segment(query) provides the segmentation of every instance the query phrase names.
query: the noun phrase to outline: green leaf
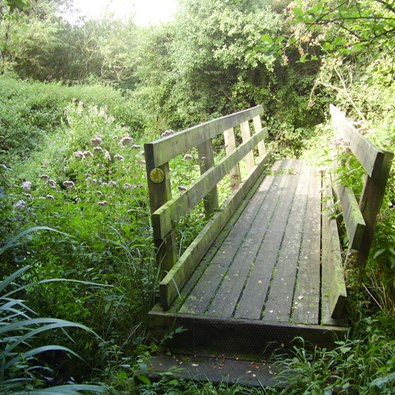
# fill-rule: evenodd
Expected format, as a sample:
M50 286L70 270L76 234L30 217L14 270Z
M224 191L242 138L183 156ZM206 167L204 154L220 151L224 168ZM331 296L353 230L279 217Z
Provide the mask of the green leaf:
M267 34L264 34L262 35L260 40L265 43L272 44L273 42L273 41L272 37Z
M147 376L143 375L139 375L138 378L141 382L147 385L151 385L151 381L150 380Z
M381 248L383 249L379 249L378 252L377 250L373 257L373 259L375 259L379 256L383 254L386 250L385 248Z
M293 12L295 16L295 17L300 18L302 18L304 14L303 9L301 8L295 8L294 7Z

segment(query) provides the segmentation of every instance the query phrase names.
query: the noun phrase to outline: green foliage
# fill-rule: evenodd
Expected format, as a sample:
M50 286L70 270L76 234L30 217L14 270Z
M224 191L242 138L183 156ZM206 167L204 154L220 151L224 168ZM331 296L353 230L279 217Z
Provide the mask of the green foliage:
M53 374L53 370L40 361L39 357L44 353L68 354L78 357L76 353L64 346L49 344L38 346L34 345L39 335L46 332L64 330L68 328L78 328L95 335L93 331L83 325L63 320L51 318L33 318L35 312L31 310L19 296L24 294L29 290L28 285L15 286L15 281L20 280L30 267L26 265L0 282L0 333L2 340L2 354L0 364L0 391L4 394L15 394L28 392L32 394L44 392L59 393L71 393L80 394L79 390L86 390L97 393L103 393L104 387L89 385L71 385L57 386L42 390L38 388L47 387L51 382L50 374ZM7 245L13 245L16 239L10 241ZM14 285L14 289L9 292L10 285Z
M313 48L319 46L323 54L348 57L353 56L362 56L370 51L373 46L378 50L387 53L391 52L394 45L393 33L395 29L395 9L392 1L382 0L367 1L363 0L351 0L340 2L330 0L322 1L307 1L299 0L292 9L296 22L304 27L297 33L302 41L310 43ZM308 55L303 53L302 60L307 59Z
M276 364L279 372L277 382L287 386L282 393L291 394L298 394L302 393L309 394L323 393L328 394L369 394L392 393L395 383L393 379L393 372L395 368L395 342L376 329L372 320L368 319L365 322L365 335L356 339L348 338L336 342L336 346L333 350L321 349L316 347L311 351L306 350L307 346L301 338L297 338L290 357L281 356Z
M141 136L144 132L144 125L142 113L137 110L133 101L129 99L129 94L100 84L68 87L57 84L42 84L35 82L24 82L2 76L0 80L0 161L10 164L16 159L26 158L32 151L40 149L46 137L53 135L64 118L64 107L73 99L96 105L107 105L109 114L115 117L123 125L128 125L133 136Z
M48 277L67 278L76 282L72 288L65 283L45 283L39 288L32 289L29 294L30 306L41 315L50 315L56 318L81 322L94 328L107 341L97 353L90 339L83 335L78 338L78 347L89 362L95 359L96 367L108 365L111 359L116 359L144 330L139 326L153 302L157 272L154 261L145 186L144 163L140 145L130 135L128 130L109 115L104 107L87 106L76 101L66 108L64 126L45 138L36 152L27 160L10 170L1 170L6 174L2 199L5 210L1 212L1 237L15 233L39 223L41 232L27 235L27 243L6 251L3 257L2 273L9 273L12 268L29 263L33 267L27 276L32 282L38 282ZM87 373L88 368L77 366L67 368L75 378ZM75 281L97 282L112 286L104 287L85 286ZM46 228L57 228L59 233L47 233Z

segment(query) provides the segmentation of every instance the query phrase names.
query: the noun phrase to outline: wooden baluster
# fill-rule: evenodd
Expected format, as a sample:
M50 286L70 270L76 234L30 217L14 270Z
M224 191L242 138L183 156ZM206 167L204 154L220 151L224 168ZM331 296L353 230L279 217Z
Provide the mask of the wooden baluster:
M251 136L251 134L248 121L246 121L241 123L240 127L241 129L243 143L249 140ZM253 151L251 151L246 155L245 160L247 168L248 174L255 166L255 161Z
M149 143L144 145L146 164L148 186L150 201L151 214L172 198L171 189L169 169L169 164L168 162L156 168L153 159L153 146ZM158 265L161 269L160 277L163 278L171 269L177 261L177 251L175 233L173 228L167 235L162 238L158 238L154 237L154 242L156 249L156 260ZM156 234L155 229L154 230L154 234Z
M212 143L211 138L198 146L200 173L202 174L204 173L214 166L214 155ZM218 200L218 194L217 187L214 187L206 196L204 199L204 203L206 218L209 218L215 211L219 207Z
M235 137L234 128L231 128L224 131L225 147L226 154L228 155L235 151L236 149L236 141ZM230 181L232 190L233 190L237 189L240 184L241 181L241 177L239 164L238 164L233 168L231 169L230 174Z
M254 128L255 130L255 134L261 131L262 129L262 127L260 115L256 115L258 116L253 117ZM259 156L262 157L266 154L266 149L265 144L263 139L262 141L258 143L258 148Z

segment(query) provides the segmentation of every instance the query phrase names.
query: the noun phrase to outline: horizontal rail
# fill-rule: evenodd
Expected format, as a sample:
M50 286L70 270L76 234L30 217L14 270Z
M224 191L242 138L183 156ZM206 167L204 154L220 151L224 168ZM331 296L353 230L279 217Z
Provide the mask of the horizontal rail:
M219 181L223 179L236 164L242 159L261 141L267 136L267 131L265 127L258 133L252 136L249 140L242 144L231 154L222 159L219 163L206 172L196 181L192 185L187 191L180 196L171 200L166 203L152 214L153 227L154 231L154 238L164 238L167 233L172 229L172 222L177 221L183 216L192 210L198 202L206 196L209 191L216 186Z
M225 131L226 130L239 125L244 122L249 120L263 112L263 108L259 105L250 109L242 111L213 120L189 128L170 136L145 144L145 150L149 153L147 157L150 162L149 168L159 167L173 158L194 147L199 145Z
M347 120L345 114L331 103L330 110L332 118L332 123L335 130L346 138L350 143L350 148L358 159L368 175L372 178L376 178L380 176L381 165L384 157L384 152L373 145L367 138L360 134L350 121Z
M354 250L359 250L361 243L363 235L366 229L366 224L361 211L358 203L354 194L352 190L342 185L338 185L337 190L342 207L344 221L346 228L348 236L350 246L348 247Z
M177 297L178 289L182 287L215 239L226 223L242 201L261 174L264 167L270 159L270 152L265 157L261 158L259 162L251 172L248 177L228 199L225 203L223 209L215 214L169 272L160 283L160 293L161 305L164 309L168 309L173 300Z

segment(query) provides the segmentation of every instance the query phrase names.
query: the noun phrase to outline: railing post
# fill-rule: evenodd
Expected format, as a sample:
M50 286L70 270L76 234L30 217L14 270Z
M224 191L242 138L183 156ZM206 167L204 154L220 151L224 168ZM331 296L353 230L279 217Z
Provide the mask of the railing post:
M377 216L380 210L384 196L386 186L391 168L391 164L393 157L393 153L384 150L382 162L380 168L376 171L377 177L373 178L367 176L359 205L366 224L366 229L363 235L360 248L357 257L357 265L362 268L365 263L366 263L373 240L377 220Z
M172 198L169 171L169 162L155 168L153 151L153 147L151 143L144 144L148 187L149 193L151 214ZM158 265L161 269L161 279L167 274L177 261L177 251L175 233L173 229L162 239L155 238L154 242L156 249L156 260ZM154 235L156 233L154 229ZM152 223L154 227L153 220Z
M249 140L251 136L251 134L248 121L244 121L240 125L242 136L243 143ZM255 167L255 161L253 151L252 151L247 154L245 158L248 173L249 172Z
M261 131L262 129L262 125L260 115L256 115L258 116L253 117L253 121L255 132L255 134ZM262 157L266 154L266 149L264 141L263 140L259 143L258 144L258 148L259 156Z
M236 141L235 137L234 128L231 128L224 131L225 149L227 156L236 150ZM240 168L238 163L230 172L230 182L232 190L235 190L240 185L241 179Z
M214 166L214 155L211 138L198 146L200 173L202 174ZM214 187L206 196L204 199L205 214L207 219L211 216L219 206L218 201L218 196L217 187Z

